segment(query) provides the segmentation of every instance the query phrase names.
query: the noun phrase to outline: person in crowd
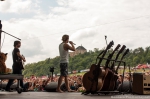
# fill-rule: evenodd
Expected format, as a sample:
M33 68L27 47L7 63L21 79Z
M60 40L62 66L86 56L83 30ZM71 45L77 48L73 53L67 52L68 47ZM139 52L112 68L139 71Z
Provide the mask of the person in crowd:
M118 89L118 87L122 84L123 78L123 76L122 75L118 75L118 78L116 84L116 88L114 89Z
M150 73L149 72L145 72L145 75L148 75L146 76L150 75Z
M64 78L65 80L65 82L68 92L72 91L71 90L69 86L68 79L68 70L69 56L69 50L74 51L75 51L74 43L71 41L69 41L69 35L63 35L62 37L62 41L63 41L59 46L60 60L60 76L58 80L58 86L56 90L58 92L62 92L60 93L64 92L60 89L61 84L63 80ZM71 46L68 44L69 42L71 45Z
M79 76L79 78L77 78L77 81L76 84L77 82L76 86L76 90L78 90L81 86L82 88L82 80Z

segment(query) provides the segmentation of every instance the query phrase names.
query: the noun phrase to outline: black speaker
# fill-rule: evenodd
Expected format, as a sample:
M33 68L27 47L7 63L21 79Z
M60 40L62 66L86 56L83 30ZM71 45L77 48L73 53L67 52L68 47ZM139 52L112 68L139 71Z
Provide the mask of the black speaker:
M132 82L128 81L123 81L123 84L119 85L117 90L121 92L130 92L132 89Z
M0 84L0 89L5 89L7 84L7 83L2 82L4 83Z
M4 83L0 84L0 88L3 89L5 89L7 84L8 83L2 82ZM17 87L17 83L13 83L15 84L11 85L11 87L9 88L14 89Z
M44 90L46 90L48 92L56 92L57 86L58 86L58 82L50 82L50 83L46 85ZM62 91L66 91L67 89L65 85L65 83L62 83L60 88Z
M0 89L5 89L7 84L6 82L2 82L4 83L0 84ZM13 83L15 84L11 85L11 87L10 87L12 90L17 88L17 83ZM29 83L27 82L28 83L24 83L25 90L26 89L30 88L29 87Z

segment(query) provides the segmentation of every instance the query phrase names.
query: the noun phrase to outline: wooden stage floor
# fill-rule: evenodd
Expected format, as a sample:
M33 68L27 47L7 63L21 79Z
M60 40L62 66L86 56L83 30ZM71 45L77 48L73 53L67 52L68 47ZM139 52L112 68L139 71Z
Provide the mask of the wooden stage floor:
M123 95L99 95L101 96L96 95L92 95L84 96L86 95L81 95L81 93L72 92L72 93L65 92L65 93L49 92L24 92L20 94L19 94L16 92L1 92L0 90L0 99L150 99L150 95L131 95L129 94L125 95L127 94Z

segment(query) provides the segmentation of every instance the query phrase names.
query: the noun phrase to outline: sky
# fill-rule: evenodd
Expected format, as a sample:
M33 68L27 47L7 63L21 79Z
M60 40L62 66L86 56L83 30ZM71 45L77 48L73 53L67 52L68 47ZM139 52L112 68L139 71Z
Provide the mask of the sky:
M107 35L108 41L114 40L115 45L119 44L125 45L130 49L134 49L140 47L145 47L149 46L150 38L149 33L150 35L150 0L6 0L4 1L0 1L0 20L2 20L3 27L3 31L7 32L19 38L21 38L22 46L20 50L22 54L26 57L27 63L31 63L36 62L43 60L47 58L53 58L59 55L58 47L61 42L62 35L66 34L70 35L70 40L76 43L76 47L82 45L88 50L92 50L95 48L103 49L106 45L104 36ZM6 62L7 67L12 68L12 57L13 43L16 39L10 36L2 34L2 41L4 41L2 48L2 52L8 53L8 58Z

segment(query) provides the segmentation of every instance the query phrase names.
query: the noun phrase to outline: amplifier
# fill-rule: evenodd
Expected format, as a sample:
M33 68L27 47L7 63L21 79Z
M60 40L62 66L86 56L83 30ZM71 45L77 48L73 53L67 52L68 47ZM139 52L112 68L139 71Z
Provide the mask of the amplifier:
M144 75L144 73L133 73L133 77L132 90L133 93L139 94L143 95L142 94L148 95L149 94L150 96L150 76L148 75Z

